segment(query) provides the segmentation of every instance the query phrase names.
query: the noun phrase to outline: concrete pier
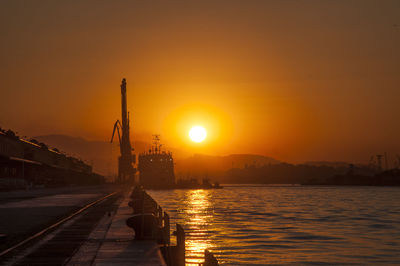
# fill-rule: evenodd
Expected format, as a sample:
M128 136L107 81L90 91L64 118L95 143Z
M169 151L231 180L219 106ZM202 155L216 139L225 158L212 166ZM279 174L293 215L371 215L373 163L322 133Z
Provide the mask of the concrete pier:
M132 214L132 209L127 205L130 200L129 194L126 194L124 199L117 210L115 214L103 218L92 232L87 240L75 254L68 263L68 265L166 265L161 253L159 246L154 240L134 241L134 231L126 225L126 221Z
M8 243L12 243L29 235L38 231L64 217L75 210L80 208L93 201L113 191L116 188L104 186L95 186L91 187L74 187L55 189L41 189L26 191L0 192L0 234L3 235L0 245L0 249L4 249Z

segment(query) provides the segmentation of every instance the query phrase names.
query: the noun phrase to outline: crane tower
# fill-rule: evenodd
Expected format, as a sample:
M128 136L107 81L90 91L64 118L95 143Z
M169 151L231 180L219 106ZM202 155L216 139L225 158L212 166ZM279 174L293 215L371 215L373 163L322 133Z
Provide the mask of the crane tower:
M136 155L132 154L133 149L131 145L130 138L129 114L127 111L127 97L126 80L124 77L121 84L121 108L122 114L121 118L122 124L119 119L115 122L112 135L111 142L112 143L116 131L117 131L120 147L120 155L118 159L118 182L134 181L134 177L136 172L136 168L132 165L135 164L135 156Z

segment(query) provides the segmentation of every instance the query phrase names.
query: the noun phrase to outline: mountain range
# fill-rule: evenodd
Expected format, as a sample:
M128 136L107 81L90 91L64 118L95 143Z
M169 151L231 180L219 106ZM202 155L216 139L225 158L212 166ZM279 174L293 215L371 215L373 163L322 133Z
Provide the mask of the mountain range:
M117 158L119 154L119 146L117 142L112 143L105 141L91 141L83 138L57 134L45 135L35 137L35 139L61 151L69 155L80 158L93 166L93 170L98 173L105 175L116 175L117 169ZM215 156L198 154L188 157L175 157L175 170L178 176L182 176L203 177L209 175L215 175L232 168L242 168L248 165L260 165L281 163L277 160L266 156L250 154L235 154L223 156ZM134 141L133 146L136 154L143 152L149 149L152 144L142 141ZM174 154L183 154L179 150L171 148L170 151Z

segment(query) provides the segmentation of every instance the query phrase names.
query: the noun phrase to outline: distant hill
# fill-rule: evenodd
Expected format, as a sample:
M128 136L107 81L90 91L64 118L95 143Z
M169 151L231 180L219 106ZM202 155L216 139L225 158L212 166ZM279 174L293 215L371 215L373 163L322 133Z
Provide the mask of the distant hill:
M117 172L117 158L119 155L119 147L118 142L111 144L107 141L90 141L83 138L57 134L33 137L37 140L68 154L82 159L93 166L95 172L105 175L115 175ZM174 149L168 149L173 152L175 160L175 168L177 175L188 175L199 177L203 177L206 175L219 175L231 168L243 168L247 165L263 166L262 165L281 163L279 161L265 156L250 154L236 154L224 156L215 156L196 154L190 157L183 157L181 151ZM149 143L141 141L134 141L133 144L136 154L146 151L150 147Z
M185 159L177 160L175 166L177 174L182 176L186 176L203 177L207 175L219 175L229 169L234 168L243 168L250 165L259 166L271 164L277 164L281 162L270 157L260 155L248 154L235 154L224 156L214 156L198 154Z
M105 175L116 174L117 170L117 159L119 152L119 146L118 141L112 144L107 141L90 141L83 138L68 136L66 135L55 134L51 135L46 135L34 137L37 140L45 143L51 147L55 147L61 151L73 156L78 157L93 165L93 168L95 172ZM140 141L134 141L135 152L142 152L148 148L150 144Z
M339 168L343 167L347 168L349 167L349 163L348 162L336 161L309 161L304 163L305 165L316 166L325 166Z

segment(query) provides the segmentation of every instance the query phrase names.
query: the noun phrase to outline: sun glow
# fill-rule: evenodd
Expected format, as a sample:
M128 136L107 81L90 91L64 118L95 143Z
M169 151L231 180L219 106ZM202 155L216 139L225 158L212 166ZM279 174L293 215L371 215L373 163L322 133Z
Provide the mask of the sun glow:
M182 151L181 156L189 156L194 153L211 154L220 153L230 146L228 144L232 141L233 133L232 121L229 115L220 109L216 107L204 104L192 103L180 106L174 109L164 118L162 131L165 138L171 140L171 145L178 147ZM205 137L203 141L199 142L192 139L190 132L195 126L201 126L205 132Z
M192 141L199 143L205 140L207 133L204 127L200 126L195 126L191 128L189 132L189 136Z

